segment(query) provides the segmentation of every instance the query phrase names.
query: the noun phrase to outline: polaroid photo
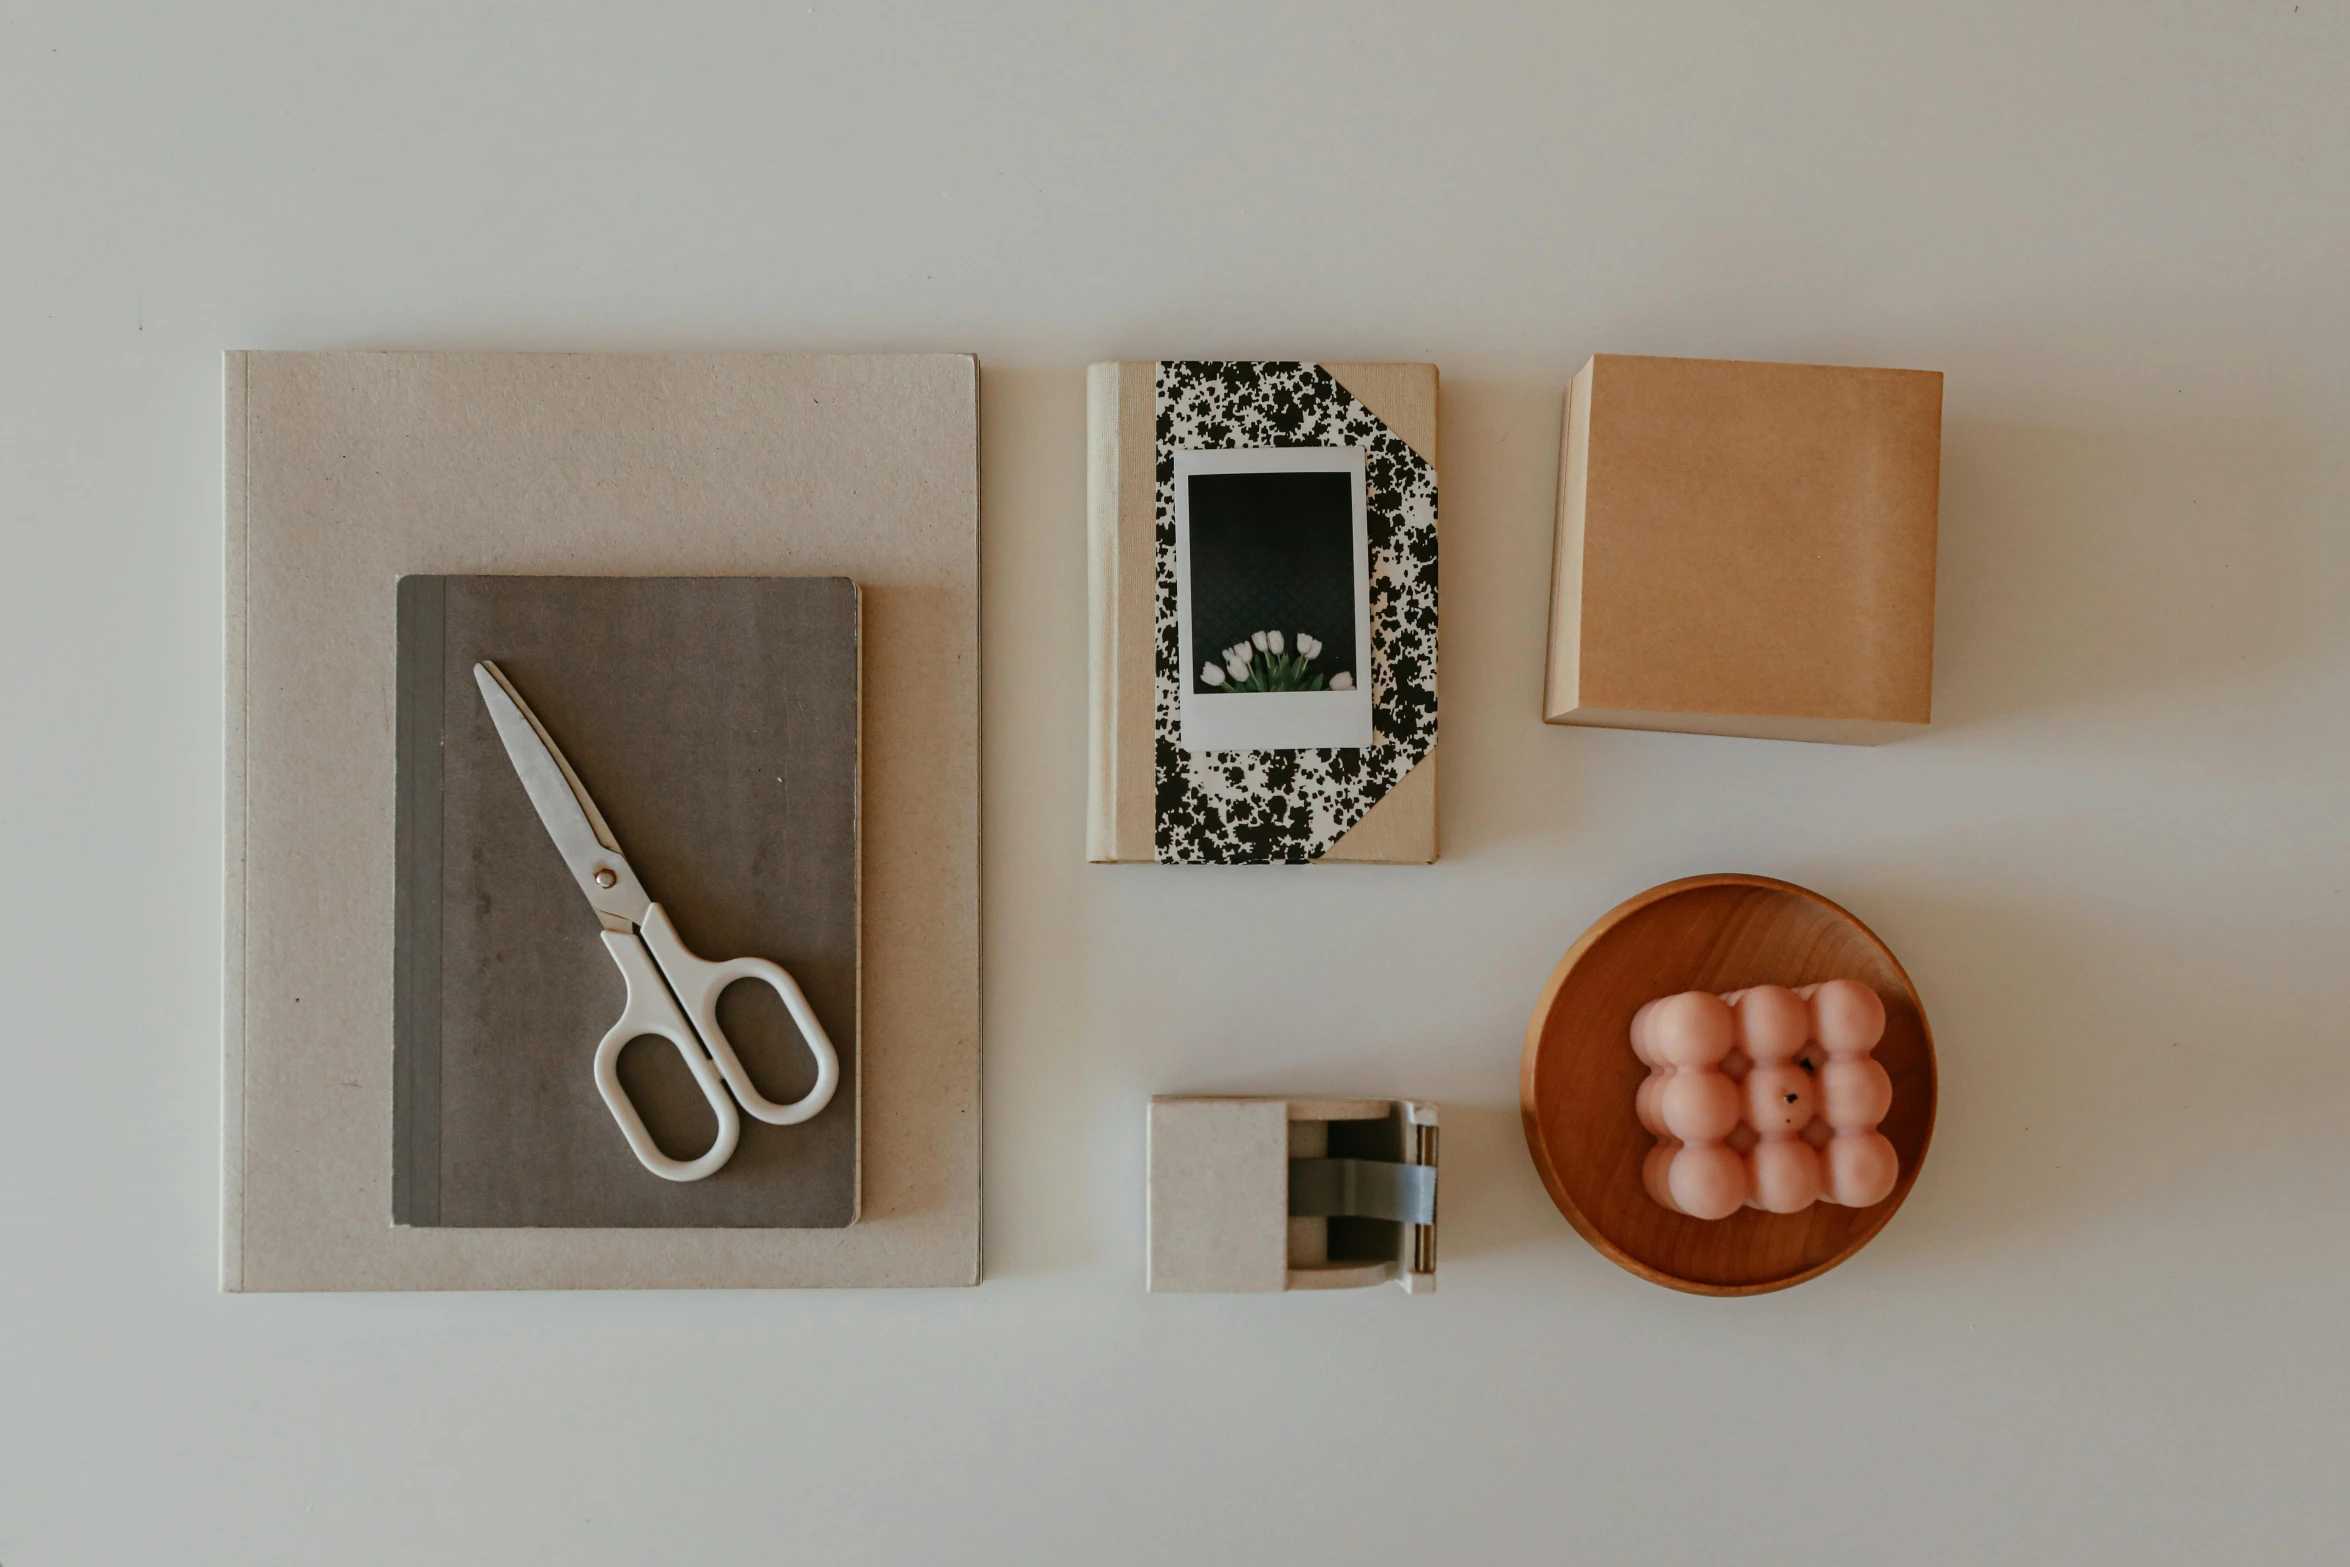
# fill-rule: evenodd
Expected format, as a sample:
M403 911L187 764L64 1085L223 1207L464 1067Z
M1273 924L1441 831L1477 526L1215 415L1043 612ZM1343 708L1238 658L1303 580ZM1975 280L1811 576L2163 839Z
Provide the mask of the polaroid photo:
M1367 747L1374 742L1365 457L1361 448L1302 447L1240 450L1178 450L1174 454L1177 604L1182 676L1181 745L1187 753Z

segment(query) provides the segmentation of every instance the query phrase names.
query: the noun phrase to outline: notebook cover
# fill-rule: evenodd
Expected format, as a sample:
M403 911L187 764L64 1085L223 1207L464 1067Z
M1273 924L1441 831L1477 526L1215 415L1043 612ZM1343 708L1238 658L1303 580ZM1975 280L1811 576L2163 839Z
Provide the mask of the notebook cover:
M1873 745L1918 732L1930 722L1943 377L1936 371L1605 355L1593 356L1573 380L1564 417L1544 719L1557 723Z
M712 1226L840 1227L857 1212L858 624L856 585L846 579L415 576L400 581L393 1217L406 1225L561 1227ZM596 1090L589 1063L625 996L593 915L530 805L476 688L473 665L494 659L561 747L645 884L691 949L706 957L767 956L790 971L823 1022L843 1069L833 1100L807 1123L778 1127L744 1116L737 1152L715 1175L686 1184L655 1177L635 1160ZM672 1046L648 1037L623 1051L620 1080L666 1153L683 1159L709 1147L716 1121ZM721 1021L755 1083L779 1104L801 1097L815 1065L771 991L746 982L721 999Z
M1088 857L1092 861L1220 864L1369 862L1426 863L1436 859L1437 604L1436 369L1424 364L1316 364L1274 361L1163 361L1096 364L1089 373L1090 743ZM1180 744L1181 670L1177 669L1173 455L1177 450L1363 447L1368 477L1372 654L1376 744L1363 749L1193 753Z

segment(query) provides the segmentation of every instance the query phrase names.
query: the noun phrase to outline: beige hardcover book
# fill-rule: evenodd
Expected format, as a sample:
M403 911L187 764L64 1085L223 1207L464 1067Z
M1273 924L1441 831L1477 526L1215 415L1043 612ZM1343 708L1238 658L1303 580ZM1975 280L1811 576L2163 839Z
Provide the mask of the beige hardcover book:
M980 1271L979 727L976 365L967 355L232 353L226 357L228 682L223 1287L232 1291L970 1285ZM832 1228L764 1228L731 1211L698 1226L682 1210L588 1223L394 1224L397 588L403 575L573 577L838 577L862 593L861 978L854 985L859 1083L841 1113L862 1118L861 1208L836 1202ZM622 982L589 952L601 1008L582 1002L575 1071L588 1082L600 1031L620 1016ZM649 804L615 829L661 860ZM568 743L591 755L598 729L575 718ZM684 856L670 855L678 898L695 893ZM539 688L560 699L560 667L547 662ZM617 809L627 782L601 765ZM720 913L709 883L698 916Z
M1916 731L1930 721L1942 376L1939 372L1596 355L1575 378L1565 409L1544 718L1547 722L1813 741L1876 743Z
M1271 360L1097 363L1089 371L1090 753L1088 859L1098 863L1432 862L1436 857L1436 367L1423 364L1312 364ZM1186 462L1227 468L1338 467L1331 453L1361 453L1357 523L1368 580L1357 584L1367 633L1350 658L1342 585L1322 570L1333 556L1284 541L1341 536L1339 515L1313 510L1338 474L1177 473ZM1370 744L1324 745L1335 730L1285 727L1287 710L1342 703L1352 692ZM1196 717L1250 707L1274 712L1247 746L1207 738ZM1186 510L1178 549L1178 494Z

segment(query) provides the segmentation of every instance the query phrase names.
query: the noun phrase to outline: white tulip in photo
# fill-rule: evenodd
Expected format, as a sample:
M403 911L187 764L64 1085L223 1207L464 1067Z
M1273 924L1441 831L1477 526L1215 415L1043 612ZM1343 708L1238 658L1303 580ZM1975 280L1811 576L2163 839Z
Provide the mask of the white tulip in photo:
M1347 672L1341 672L1330 677L1328 688L1332 690L1352 690L1354 686L1354 680L1352 674Z
M1201 681L1212 687L1221 686L1225 680L1225 673L1211 662L1201 666Z

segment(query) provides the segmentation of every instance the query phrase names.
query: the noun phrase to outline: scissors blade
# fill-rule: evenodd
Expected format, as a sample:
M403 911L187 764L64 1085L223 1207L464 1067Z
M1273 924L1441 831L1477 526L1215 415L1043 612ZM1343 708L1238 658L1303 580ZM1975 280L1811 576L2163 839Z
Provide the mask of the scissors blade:
M610 929L615 918L632 928L642 923L650 902L604 818L551 737L494 661L481 661L474 666L475 679L512 764L541 821L587 899Z

